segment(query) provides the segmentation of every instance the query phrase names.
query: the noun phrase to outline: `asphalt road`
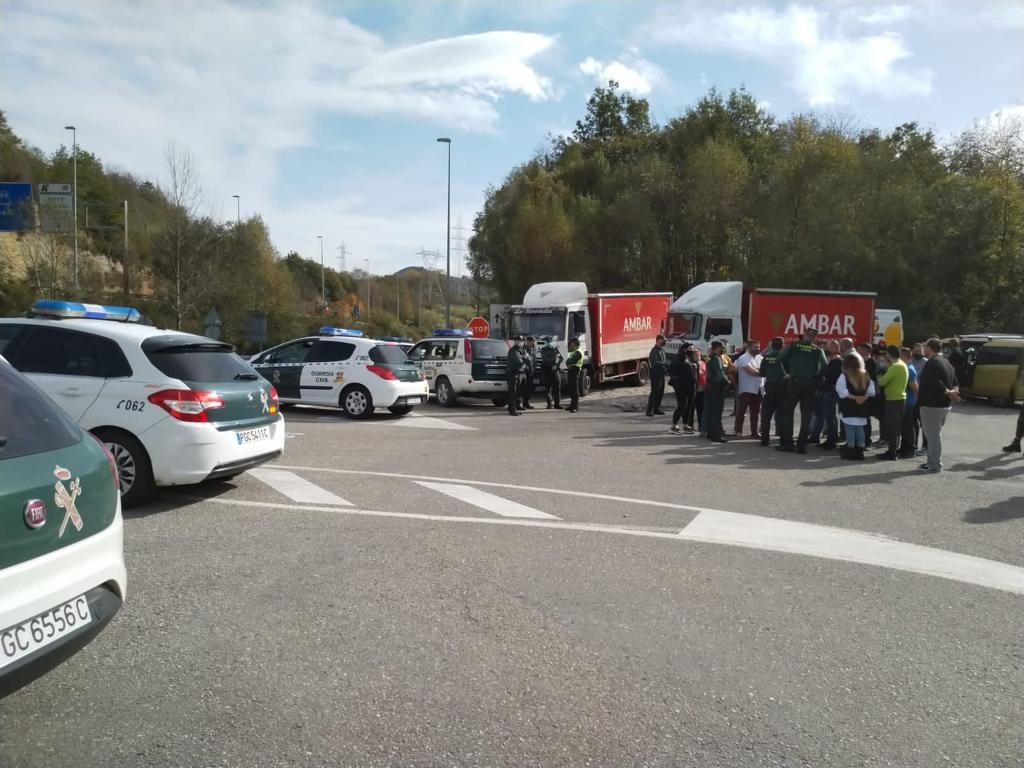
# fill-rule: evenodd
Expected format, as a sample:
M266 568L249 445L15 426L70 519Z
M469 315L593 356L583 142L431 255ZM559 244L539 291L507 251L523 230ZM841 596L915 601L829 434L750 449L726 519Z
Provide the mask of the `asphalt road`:
M489 404L423 408L405 420L384 415L356 424L328 411L289 409L287 454L275 465L228 482L164 492L156 503L125 515L130 597L121 614L91 646L42 680L0 702L0 766L26 766L700 766L1024 766L1024 570L997 568L1024 565L1024 458L998 453L1011 435L1016 412L973 404L958 408L949 421L945 473L920 475L915 461L846 463L813 448L807 456L784 455L742 439L721 446L668 434L668 418L646 419L635 390L615 389L586 400L580 414L536 410L514 419Z

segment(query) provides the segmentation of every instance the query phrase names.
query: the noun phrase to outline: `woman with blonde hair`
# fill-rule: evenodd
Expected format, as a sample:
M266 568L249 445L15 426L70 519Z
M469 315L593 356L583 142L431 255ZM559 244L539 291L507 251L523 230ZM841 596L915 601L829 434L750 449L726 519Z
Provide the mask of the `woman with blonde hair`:
M840 458L850 460L863 460L865 447L865 428L869 414L869 401L876 395L875 387L865 367L863 359L858 355L848 355L843 361L842 374L838 377L835 387L839 403L839 408L846 431L847 443L841 449Z

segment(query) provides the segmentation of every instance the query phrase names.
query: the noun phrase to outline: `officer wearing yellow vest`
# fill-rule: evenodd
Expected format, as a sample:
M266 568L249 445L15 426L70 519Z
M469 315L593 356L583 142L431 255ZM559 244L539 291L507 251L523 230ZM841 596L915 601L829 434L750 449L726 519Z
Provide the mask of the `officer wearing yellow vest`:
M580 381L583 365L583 354L580 348L580 343L576 337L568 341L569 354L565 361L568 375L567 385L570 393L570 405L567 410L571 413L578 413L579 405Z

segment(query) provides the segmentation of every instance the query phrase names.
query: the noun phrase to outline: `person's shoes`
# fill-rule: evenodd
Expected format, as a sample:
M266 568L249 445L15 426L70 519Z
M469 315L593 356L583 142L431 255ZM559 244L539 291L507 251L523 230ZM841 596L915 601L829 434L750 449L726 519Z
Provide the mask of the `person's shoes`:
M655 410L653 414L659 416L666 415L664 411L659 410Z
M941 467L932 467L927 464L922 464L919 469L923 472L934 473L941 472Z
M648 417L653 417L655 413L651 412L647 412L645 415Z
M839 453L840 459L845 460L853 460L855 456L855 449L849 447L845 446L840 446Z
M927 454L927 449L925 448L922 448L915 450L913 455L916 457L926 456Z
M562 410L563 408L564 407L560 404L557 403L553 406L555 410L556 409Z
M549 400L546 404L546 409L552 409L553 407L552 403Z
M569 408L568 407L567 412L572 413L577 413L579 409L575 408Z
M897 460L897 455L888 451L884 452L875 456L876 460L891 461Z
M534 409L534 405L533 407L532 405L528 403L523 405L524 409L530 409L530 410Z
M827 441L818 445L823 450L832 450L836 448L836 442Z
M791 444L781 444L776 446L776 450L782 452L787 452L792 453L796 452L796 448Z
M864 448L867 449L871 448L874 444L872 440L868 438L865 442L865 444Z
M693 434L695 433L695 429L691 426L684 426L683 429L684 433L689 434Z
M874 447L877 449L883 449L888 447L888 442L885 440L879 440L874 443Z
M915 455L915 451L901 451L896 454L899 459L912 459Z
M713 438L709 438L710 441L716 443L724 443L722 444L729 442L723 437L717 437Z
M821 441L820 442L820 437L813 437L808 439L807 444L812 445L819 445Z
M670 432L674 434L682 434L682 429L675 425L674 425L670 428Z
M1002 448L1002 451L1008 453L1021 451L1021 441L1017 439L1014 439L1007 445Z
M863 448L855 448L854 451L854 459L861 461L865 460L865 453Z
M806 454L806 445L800 445L798 444L795 449L796 454Z

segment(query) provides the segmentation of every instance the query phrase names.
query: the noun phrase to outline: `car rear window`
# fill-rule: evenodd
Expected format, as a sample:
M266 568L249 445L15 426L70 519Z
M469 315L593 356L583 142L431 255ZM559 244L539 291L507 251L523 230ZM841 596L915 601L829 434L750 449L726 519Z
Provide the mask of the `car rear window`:
M7 364L0 361L0 392L4 393L0 400L0 460L41 453L74 445L81 440L81 431L66 415L33 384Z
M481 339L471 341L472 351L474 358L486 358L507 357L509 350L508 344L504 341L497 339Z
M369 352L369 356L374 363L383 364L405 364L409 362L405 352L396 344L392 345L380 345L372 347Z
M212 343L208 345L194 345L172 346L146 351L146 356L155 367L169 377L179 379L185 382L204 383L231 382L240 374L255 375L254 369L237 355L229 346L223 346Z

